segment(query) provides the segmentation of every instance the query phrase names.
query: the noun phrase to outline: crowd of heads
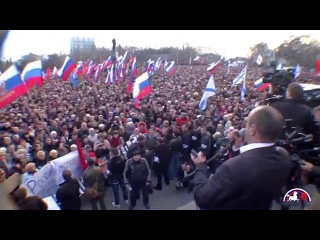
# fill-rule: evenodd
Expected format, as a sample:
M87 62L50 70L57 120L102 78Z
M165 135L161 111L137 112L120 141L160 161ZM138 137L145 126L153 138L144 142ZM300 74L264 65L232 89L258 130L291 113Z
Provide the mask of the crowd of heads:
M151 139L154 145L159 141L179 135L188 129L198 129L202 132L207 132L216 140L225 137L236 139L244 139L244 132L251 110L262 104L267 95L267 91L259 92L253 87L253 82L262 76L262 70L258 68L249 68L246 76L247 92L244 100L240 100L241 84L237 86L232 86L232 81L240 72L242 68L233 68L228 74L226 68L221 67L214 72L215 85L218 90L217 94L209 99L205 111L201 111L198 106L209 77L205 66L178 66L174 74L168 76L164 70L158 70L151 78L152 93L140 101L139 107L135 108L131 93L126 94L127 80L120 80L117 84L105 85L104 73L98 81L92 82L84 78L78 82L78 86L74 89L69 81L63 81L53 77L46 81L43 87L34 89L0 111L1 130L0 168L7 177L17 172L21 177L31 175L50 161L77 150L77 139L80 140L81 147L88 156L98 158L108 156L110 149L116 149L129 139L142 137ZM270 112L264 112L264 117L278 117ZM140 66L137 73L142 74L145 68ZM269 125L267 120L264 124Z

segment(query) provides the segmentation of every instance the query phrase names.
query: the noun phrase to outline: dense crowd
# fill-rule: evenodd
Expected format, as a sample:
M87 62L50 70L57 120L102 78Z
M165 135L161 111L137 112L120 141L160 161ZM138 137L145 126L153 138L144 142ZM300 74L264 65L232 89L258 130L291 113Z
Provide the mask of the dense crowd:
M31 89L30 93L20 98L10 105L1 110L0 115L1 126L0 139L1 143L0 160L1 175L8 177L14 173L18 173L23 183L38 170L50 161L77 150L77 139L79 139L89 165L91 161L103 158L109 160L113 157L117 157L117 149L128 141L134 139L136 147L129 147L128 158L139 156L147 159L147 164L157 177L157 182L148 183L158 191L162 189L162 174L167 185L172 181L179 187L186 185L182 180L186 173L191 172L193 167L189 157L191 149L202 151L209 157L213 156L217 149L224 147L220 139L227 138L233 141L232 151L221 158L225 160L238 154L244 140L244 130L246 123L246 118L253 108L262 104L267 96L267 91L259 92L254 88L253 82L262 76L262 70L258 68L249 68L247 74L247 92L244 100L240 102L240 89L242 85L232 86L232 82L242 69L238 68L231 69L228 74L226 68L221 67L214 72L214 80L218 93L209 99L206 110L202 113L199 109L199 102L208 81L208 73L205 66L178 66L174 74L167 76L166 72L162 70L157 71L151 78L152 94L141 100L137 109L134 106L132 94L126 94L127 80L121 80L116 84L106 86L103 75L98 82L91 82L85 79L79 82L77 88L73 88L69 81L65 82L53 77L46 81L43 87ZM109 162L109 172L114 172L115 165ZM119 207L119 197L115 197L114 207ZM138 73L143 73L145 67L138 67ZM147 208L149 203L144 195L144 202ZM124 193L125 200L129 199ZM70 174L65 174L67 179Z

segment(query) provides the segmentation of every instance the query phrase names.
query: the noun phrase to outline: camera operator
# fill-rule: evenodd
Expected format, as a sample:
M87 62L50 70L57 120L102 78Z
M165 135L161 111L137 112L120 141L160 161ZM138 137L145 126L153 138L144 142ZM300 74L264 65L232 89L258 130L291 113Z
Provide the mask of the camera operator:
M320 106L318 106L314 108L313 111L314 116L316 121L320 123Z
M316 127L314 121L314 117L311 109L307 106L299 102L303 97L303 90L302 86L295 82L289 84L286 93L286 101L279 101L275 102L270 105L271 106L279 111L282 115L284 119L292 119L292 127L300 127L304 129L306 134L313 134Z
M195 191L194 195L196 204L202 209L211 210L270 210L273 200L281 196L282 190L286 183L290 173L291 165L288 156L277 150L274 144L283 126L283 119L280 113L270 106L256 107L249 115L246 130L246 140L248 145L241 147L240 155L230 159L220 166L215 173L208 180L206 158L202 152L199 153L197 158L193 158L196 167L194 179Z

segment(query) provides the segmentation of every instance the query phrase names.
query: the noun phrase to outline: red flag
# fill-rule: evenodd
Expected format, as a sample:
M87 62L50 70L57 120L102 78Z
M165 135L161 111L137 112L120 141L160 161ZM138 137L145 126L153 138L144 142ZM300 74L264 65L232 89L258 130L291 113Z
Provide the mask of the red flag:
M320 55L318 55L316 61L316 75L319 76L320 74Z
M48 69L47 67L46 74L46 80L50 80L49 79L52 74L52 71L50 67Z
M82 170L84 171L86 170L88 166L86 162L85 157L82 150L81 142L80 141L78 137L76 140L77 149L78 149L79 160Z

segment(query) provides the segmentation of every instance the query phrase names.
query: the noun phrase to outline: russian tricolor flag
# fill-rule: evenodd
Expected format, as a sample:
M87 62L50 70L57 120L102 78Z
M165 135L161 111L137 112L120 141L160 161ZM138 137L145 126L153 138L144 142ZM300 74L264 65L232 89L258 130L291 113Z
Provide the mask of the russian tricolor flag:
M127 89L127 94L131 93L133 80L136 75L137 75L136 57L135 56L132 64L132 66L131 71L128 82Z
M218 62L214 64L215 63L209 64L211 65L207 68L207 72L208 70L211 75L217 68L220 64L221 62L221 61L220 59Z
M42 65L41 60L36 61L32 62L31 62L26 65L21 75L21 79L22 79L25 85L27 90L31 89L34 85L37 85L39 87L43 85L42 70Z
M138 103L141 99L150 94L151 94L151 87L149 77L149 75L146 71L145 73L138 77L135 81L133 89L133 97L136 109L138 107Z
M104 64L104 68L106 68L110 66L112 63L112 59L110 55Z
M270 86L270 83L263 83L263 78L262 78L258 79L258 80L254 82L254 87L257 88L258 91L262 91L266 89Z
M0 101L0 108L1 108L9 104L19 97L23 95L27 92L27 90L20 76L20 72L18 70L15 65L13 65L5 71L0 77L0 86L4 88L5 92L4 94L1 94Z
M72 59L67 56L66 56L63 66L59 69L58 74L59 77L64 81L65 81L69 78L68 77L73 71L76 67L77 66L73 63Z
M108 73L105 81L106 85L110 85L111 83L111 71L108 71Z
M175 63L176 62L172 61L168 68L167 67L166 71L168 75L169 76L173 74L176 69Z

